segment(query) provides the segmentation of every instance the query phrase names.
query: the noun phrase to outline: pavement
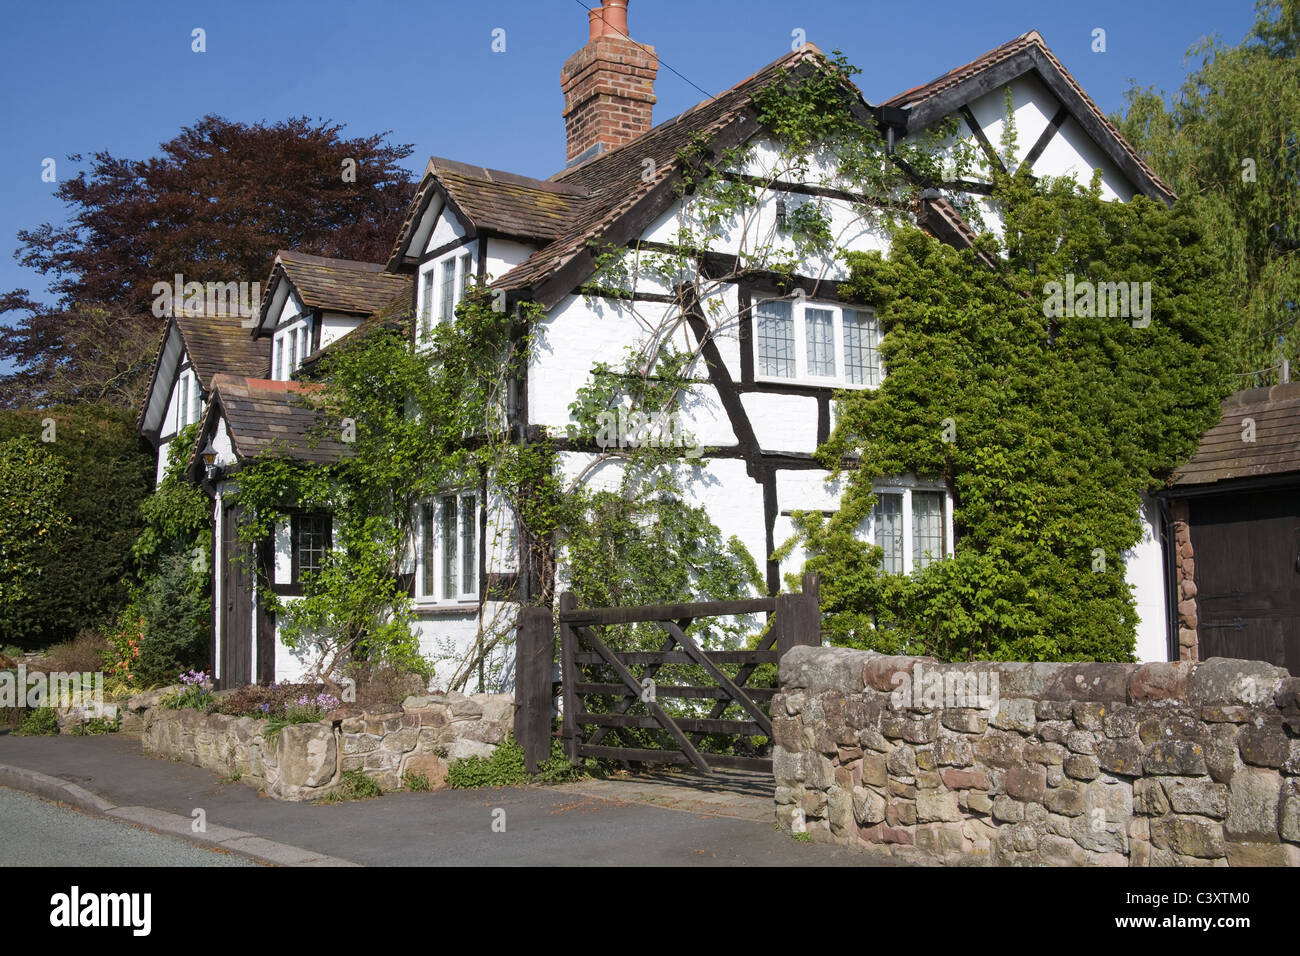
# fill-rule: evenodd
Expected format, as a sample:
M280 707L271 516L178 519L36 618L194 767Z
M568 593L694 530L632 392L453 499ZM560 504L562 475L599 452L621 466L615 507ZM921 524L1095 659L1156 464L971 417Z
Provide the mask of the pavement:
M270 799L246 784L227 781L201 768L143 753L136 735L28 737L0 735L0 786L23 790L80 810L267 864L320 866L375 865L635 866L640 865L877 866L897 862L844 848L798 842L774 826L771 781L760 775L722 772L712 777L666 772L548 786L390 793L375 799L325 804L290 803ZM0 863L8 862L5 843L0 842Z

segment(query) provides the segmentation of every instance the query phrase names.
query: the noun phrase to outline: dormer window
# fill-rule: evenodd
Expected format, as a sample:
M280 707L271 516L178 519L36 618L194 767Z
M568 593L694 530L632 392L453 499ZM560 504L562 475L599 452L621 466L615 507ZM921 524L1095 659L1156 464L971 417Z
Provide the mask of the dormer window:
M420 319L421 334L428 335L435 320L439 323L450 322L454 319L455 309L464 296L473 275L474 263L472 254L464 253L458 255L454 253L445 258L425 264L420 275L417 309Z
M311 346L311 319L307 316L298 316L277 331L273 339L273 349L272 372L275 380L284 381L289 380L302 364L310 352Z

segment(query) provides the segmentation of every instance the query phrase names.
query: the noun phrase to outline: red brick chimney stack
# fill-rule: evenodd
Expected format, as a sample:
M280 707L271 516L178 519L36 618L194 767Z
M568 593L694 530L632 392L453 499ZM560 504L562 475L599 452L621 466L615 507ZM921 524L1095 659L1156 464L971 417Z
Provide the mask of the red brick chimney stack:
M562 70L562 89L564 93L568 163L589 158L603 151L625 144L651 128L653 104L657 101L652 90L659 62L653 47L640 45L628 39L627 0L602 0L602 7L589 11L590 31L588 43L567 60Z

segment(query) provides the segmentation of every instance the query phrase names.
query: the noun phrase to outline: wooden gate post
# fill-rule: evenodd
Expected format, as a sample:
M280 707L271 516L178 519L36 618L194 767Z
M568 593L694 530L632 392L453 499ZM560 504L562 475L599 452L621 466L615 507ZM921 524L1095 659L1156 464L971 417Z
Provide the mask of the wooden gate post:
M576 658L577 648L577 636L571 623L560 620L562 683L562 734L565 752L571 764L575 766L581 762L577 751L578 741L578 728L575 717L579 701L574 686L580 679ZM577 607L577 597L570 592L560 594L558 609L562 612L571 611Z
M526 769L530 773L538 773L539 765L550 757L554 644L554 630L552 612L549 607L522 607L516 637L516 689L515 738L523 750Z
M803 574L801 594L778 595L776 615L777 640L776 645L778 653L781 657L794 646L821 646L821 621L818 575L811 573Z

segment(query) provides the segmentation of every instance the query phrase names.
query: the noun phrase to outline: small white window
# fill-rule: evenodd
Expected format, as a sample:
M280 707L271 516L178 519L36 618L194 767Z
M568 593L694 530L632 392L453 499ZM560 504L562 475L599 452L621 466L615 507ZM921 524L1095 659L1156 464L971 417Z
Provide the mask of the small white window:
M791 378L795 376L794 331L791 303L782 301L768 301L756 307L757 334L759 355L759 375Z
M190 413L187 420L187 424L200 421L202 410L202 400L200 388L196 378L191 382L190 393Z
M812 303L801 299L793 301L781 300L760 302L754 308L757 376L770 379L792 379L826 387L876 387L883 375L879 355L880 332L876 314L870 310L849 308L833 303Z
M296 369L298 364L297 357L297 333L290 331L287 336L288 342L288 365L285 378L289 378Z
M456 263L454 258L448 258L441 263L441 278L439 322L450 322L454 318L455 292Z
M427 334L431 328L433 311L434 285L435 274L433 268L428 268L421 277L420 300L419 304L420 326L423 333Z
M176 427L178 431L183 428L188 424L186 417L188 410L188 401L189 383L188 376L182 372L178 382L177 419Z
M843 309L843 331L845 362L845 374L849 383L874 387L880 384L879 342L880 338L879 325L875 313L867 310Z
M471 254L465 254L460 257L460 280L457 301L464 298L466 292L471 280L473 269L473 260Z
M922 569L951 554L951 515L949 494L941 487L906 479L901 483L876 488L876 503L872 513L869 539L883 550L881 569L884 573L905 574Z
M460 602L478 599L479 536L477 498L472 494L446 494L426 503L421 509L417 597L427 601Z
M284 378L282 369L283 355L284 350L281 336L274 336L273 341L272 378L275 380L281 380Z

